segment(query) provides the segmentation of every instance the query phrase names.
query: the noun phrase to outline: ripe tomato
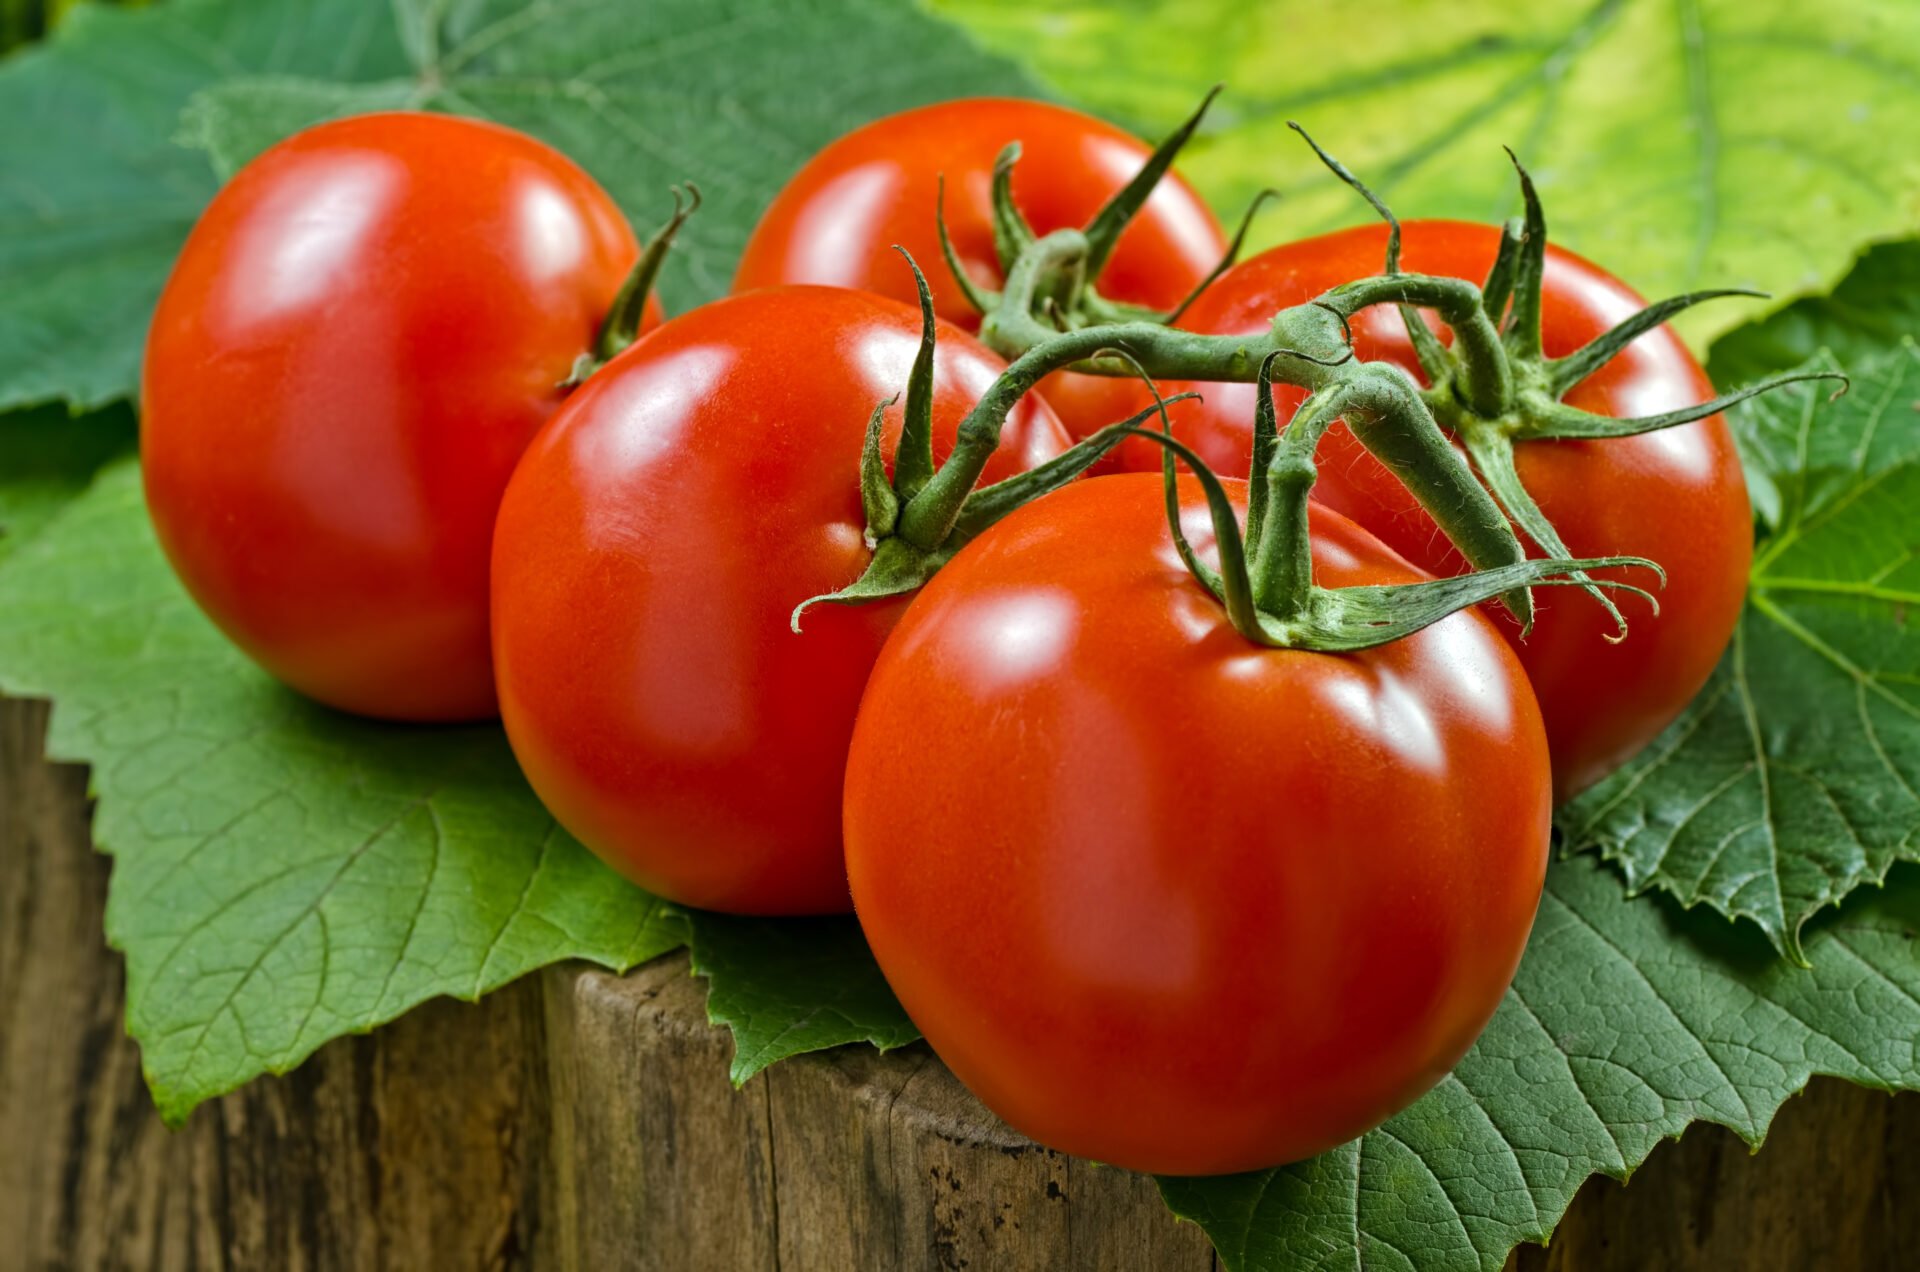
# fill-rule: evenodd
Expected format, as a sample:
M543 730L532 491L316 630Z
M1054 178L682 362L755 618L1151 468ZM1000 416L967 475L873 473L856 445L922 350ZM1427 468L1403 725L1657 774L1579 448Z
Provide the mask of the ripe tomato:
M1550 769L1538 711L1515 657L1478 612L1455 614L1405 640L1349 656L1265 649L1243 639L1174 552L1158 478L1129 474L1086 480L1017 511L964 549L917 597L875 666L852 739L845 800L847 863L857 912L882 970L913 1020L960 1079L1011 1125L1059 1150L1134 1169L1181 1174L1236 1172L1303 1158L1354 1137L1407 1104L1449 1071L1491 1017L1517 966L1543 886L1549 841ZM1404 583L1422 577L1353 522L1313 508L1314 562L1323 586ZM1182 491L1183 523L1197 550L1212 550L1205 505L1190 479Z
M789 287L742 294L685 314L643 339L587 383L531 445L503 500L494 547L494 648L503 721L527 777L560 822L616 869L653 891L686 904L745 913L817 913L849 908L839 832L847 737L869 670L906 599L811 609L799 635L788 628L796 604L854 581L868 562L858 478L865 425L874 406L905 387L921 333L918 312L891 300L841 288ZM936 357L933 432L936 458L950 452L958 423L1004 365L970 337L943 323ZM984 479L988 483L1056 456L1069 441L1045 405L1030 397L1012 413ZM887 455L897 440L903 406L888 411Z
M832 143L808 161L773 200L747 243L735 280L736 289L802 282L854 287L914 303L916 285L892 246L904 245L928 274L938 315L973 331L980 322L943 260L935 216L941 175L945 174L945 215L952 242L970 277L994 289L1002 282L992 231L991 186L994 161L1007 142L1019 140L1024 152L1013 173L1013 195L1036 232L1083 226L1146 162L1152 147L1107 123L1065 107L1019 99L966 99L910 110L867 124ZM1105 297L1169 310L1185 298L1223 256L1227 242L1211 211L1186 183L1170 172L1121 236L1097 285ZM1114 380L1062 372L1046 379L1039 389L1076 438L1123 418L1138 408Z
M566 157L529 137L491 124L433 114L376 114L320 125L281 142L250 163L215 197L192 232L158 303L144 361L142 446L147 497L162 546L192 595L229 637L272 674L324 703L360 713L415 721L483 718L495 712L488 646L487 566L494 512L520 451L564 397L560 387L638 257L634 237L609 196Z
M1638 555L1657 561L1669 574L1657 614L1629 604L1630 636L1614 644L1615 623L1591 598L1573 589L1536 589L1537 622L1527 639L1505 611L1488 606L1527 668L1545 719L1561 799L1594 783L1652 740L1701 688L1724 650L1739 616L1751 555L1751 511L1738 455L1722 416L1624 439L1524 441L1515 446L1519 476L1575 556ZM1386 229L1376 225L1286 245L1245 261L1219 279L1182 319L1182 328L1221 334L1263 331L1275 311L1381 269ZM1321 446L1315 498L1356 520L1421 568L1440 576L1461 573L1467 565L1409 493L1338 424ZM1705 373L1673 332L1664 327L1643 336L1565 396L1569 405L1616 417L1650 415L1699 403L1714 395ZM1645 305L1636 294L1586 260L1548 246L1543 303L1543 344L1548 357L1569 354ZM1254 386L1208 384L1204 400L1174 407L1175 431L1220 472L1244 475L1250 460ZM1405 225L1405 269L1480 280L1492 262L1500 236L1495 226L1418 220ZM1393 308L1376 306L1353 322L1358 357L1390 360L1420 374L1401 319ZM1159 471L1159 449L1135 439L1123 448L1122 466ZM1304 396L1292 386L1275 386L1276 409L1284 422Z

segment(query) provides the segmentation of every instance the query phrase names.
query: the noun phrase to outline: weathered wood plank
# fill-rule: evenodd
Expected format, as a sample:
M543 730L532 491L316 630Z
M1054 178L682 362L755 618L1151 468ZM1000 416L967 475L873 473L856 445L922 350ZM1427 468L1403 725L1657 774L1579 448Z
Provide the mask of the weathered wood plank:
M764 1087L737 1093L726 1079L730 1042L704 1020L704 992L681 955L656 962L624 978L568 967L550 969L541 976L547 997L554 1117L555 1222L560 1226L558 1266L569 1268L634 1268L649 1272L708 1267L770 1272L777 1267L775 1173Z
M0 699L0 1269L748 1269L763 1272L1012 1268L1200 1271L1215 1265L1202 1234L1171 1219L1145 1178L1062 1157L1023 1140L988 1115L922 1045L884 1056L854 1047L783 1063L735 1092L725 1077L729 1037L704 1021L704 990L677 955L620 978L580 967L551 968L472 1006L436 1001L371 1036L334 1042L295 1072L203 1106L177 1134L161 1127L142 1086L136 1049L122 1035L122 964L100 938L109 861L91 850L84 770L43 759L44 705ZM1903 1266L1920 1234L1920 1096L1889 1097L1822 1079L1782 1111L1765 1152L1752 1156L1731 1133L1703 1126L1659 1150L1628 1186L1596 1180L1583 1190L1549 1250L1526 1248L1509 1265L1518 1272L1820 1268L1837 1272Z
M1667 1272L1805 1272L1809 1269L1887 1270L1914 1266L1914 1243L1920 1236L1920 1094L1891 1097L1831 1079L1818 1079L1782 1109L1758 1155L1720 1127L1695 1126L1677 1143L1664 1144L1626 1186L1604 1179L1585 1186L1547 1249L1525 1247L1510 1265L1517 1272L1642 1272L1652 1266Z
M0 700L0 1268L339 1269L526 1266L548 1208L542 1198L548 1156L544 1026L538 982L510 987L480 1007L436 1001L374 1036L333 1043L288 1078L263 1081L199 1109L181 1132L169 1133L159 1121L142 1082L136 1048L124 1037L122 963L103 943L101 923L110 862L91 850L84 770L43 760L44 704Z

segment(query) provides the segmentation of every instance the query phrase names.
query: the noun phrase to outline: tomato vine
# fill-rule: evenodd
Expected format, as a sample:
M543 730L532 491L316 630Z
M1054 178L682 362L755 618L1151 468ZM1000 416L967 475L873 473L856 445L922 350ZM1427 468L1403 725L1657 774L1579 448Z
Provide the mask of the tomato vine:
M1545 214L1527 169L1513 157L1527 213L1505 225L1498 254L1484 282L1402 271L1400 226L1390 207L1297 125L1293 125L1335 176L1364 197L1389 225L1383 274L1350 282L1274 314L1268 331L1250 335L1202 335L1171 326L1190 302L1160 314L1102 298L1096 281L1116 239L1194 132L1213 98L1212 92L1086 227L1035 235L1012 197L1011 173L1021 151L1016 141L1004 149L994 175L995 241L1006 281L999 293L970 284L966 294L982 310L981 339L1011 363L962 423L948 463L934 470L923 430L902 434L902 467L889 478L871 446L862 476L873 562L852 585L802 603L793 618L818 601L853 603L914 591L991 521L1089 466L1139 428L1140 416L1093 433L1046 472L975 490L1008 410L1046 376L1061 370L1107 376L1292 384L1310 392L1294 442L1275 447L1270 419L1264 455L1284 471L1255 472L1256 482L1283 502L1271 535L1247 535L1256 570L1195 571L1209 590L1241 615L1235 625L1262 644L1327 650L1363 648L1397 639L1458 609L1498 596L1525 629L1532 620L1531 586L1580 585L1607 607L1624 638L1627 624L1608 592L1651 593L1622 581L1594 579L1594 570L1659 564L1638 556L1572 557L1517 475L1512 445L1525 439L1626 437L1704 419L1761 393L1807 379L1846 379L1825 371L1786 372L1696 405L1643 417L1619 418L1582 411L1559 399L1639 336L1692 304L1749 290L1696 291L1646 307L1572 354L1550 360L1541 352L1541 297L1547 245ZM1314 480L1313 443L1334 419L1344 419L1358 440L1403 483L1476 569L1454 580L1409 585L1389 597L1319 591L1294 563L1306 559L1304 502ZM1354 357L1351 322L1360 312L1383 304L1399 308L1429 384L1424 388L1390 365ZM1455 336L1444 345L1415 311L1434 311ZM917 264L909 258L931 341L931 302ZM1546 554L1529 559L1516 526ZM1223 534L1223 553L1236 555L1242 539ZM1200 457L1172 442L1172 452L1197 467ZM1207 283L1231 263L1241 236Z

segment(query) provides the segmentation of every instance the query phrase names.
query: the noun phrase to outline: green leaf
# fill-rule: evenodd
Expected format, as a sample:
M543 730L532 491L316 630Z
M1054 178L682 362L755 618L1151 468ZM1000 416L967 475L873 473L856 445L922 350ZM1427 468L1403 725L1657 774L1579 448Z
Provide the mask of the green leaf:
M0 408L58 398L88 408L133 394L147 321L174 255L217 183L205 154L174 143L182 108L199 89L232 76L267 72L358 79L406 75L409 69L384 6L303 0L253 4L184 0L151 10L77 9L52 40L0 66L0 249Z
M223 181L275 142L302 129L329 120L364 113L422 108L430 97L418 81L403 79L359 84L276 75L234 79L195 93L182 108L175 140L181 145L206 151L217 177Z
M432 996L475 997L545 963L578 956L620 970L684 943L684 923L662 903L615 877L553 824L523 781L497 728L394 729L360 721L308 704L261 674L202 618L168 571L148 528L135 464L122 460L0 567L0 689L57 699L48 752L93 764L97 840L114 858L106 937L127 956L127 1020L161 1113L176 1124L199 1102L265 1072L285 1072L329 1038L370 1029Z
M1545 1241L1583 1181L1596 1172L1624 1179L1660 1141L1701 1120L1726 1125L1757 1145L1778 1107L1814 1074L1829 1074L1880 1089L1920 1086L1920 962L1913 944L1920 924L1920 871L1905 867L1883 892L1861 896L1811 928L1811 972L1779 960L1758 933L1667 901L1627 900L1605 867L1582 857L1556 863L1520 972L1487 1030L1450 1076L1420 1101L1357 1141L1296 1166L1235 1176L1161 1180L1162 1193L1176 1212L1204 1227L1231 1272L1400 1268L1434 1272L1494 1272L1518 1243Z
M63 506L87 487L96 472L113 456L132 450L136 430L132 413L123 405L69 420L61 407L51 406L0 415L0 564L38 532Z
M707 201L678 241L660 288L670 307L681 308L723 292L750 227L787 174L827 141L876 115L951 96L1031 91L1024 76L914 9L882 0L805 0L773 6L750 0L578 0L529 8L515 0L398 0L385 4L306 0L181 0L144 12L79 11L52 42L0 67L0 297L0 407L58 398L89 406L132 394L146 322L172 259L222 173L295 128L338 114L404 105L484 116L523 129L560 147L598 178L642 228L665 216L668 186L693 177Z
M1875 245L1862 254L1850 273L1830 294L1802 298L1762 321L1741 326L1721 337L1713 345L1708 368L1716 385L1727 388L1753 382L1773 372L1805 363L1824 349L1843 361L1881 351L1920 329L1920 241L1910 240Z
M1909 341L1852 365L1852 391L1832 402L1824 385L1801 385L1753 400L1730 414L1752 476L1752 496L1768 531L1757 548L1748 603L1728 654L1701 695L1646 751L1563 810L1560 821L1569 848L1593 847L1621 865L1634 889L1658 888L1683 900L1754 920L1783 953L1800 960L1799 928L1813 913L1884 877L1893 861L1920 859L1920 641L1908 619L1920 589L1920 349Z
M797 1054L845 1044L867 1042L885 1052L920 1037L881 975L856 921L846 917L774 920L733 917L692 910L688 914L693 971L709 980L708 1017L731 1028L736 1048L729 1075L737 1086L775 1062Z
M1161 133L1175 125L1209 85L1224 78L1228 88L1181 169L1223 210L1245 206L1262 186L1278 186L1284 198L1259 224L1261 245L1371 218L1283 126L1297 117L1404 216L1499 220L1518 208L1511 171L1498 147L1511 144L1536 175L1556 241L1595 259L1645 293L1659 297L1709 286L1755 286L1787 297L1832 286L1863 241L1910 233L1920 224L1920 150L1900 142L1920 130L1920 7L1903 0L1604 0L1524 6L1497 0L1383 0L1355 10L1306 0L1147 0L1127 5L989 0L934 0L934 5L1077 100ZM1747 316L1725 302L1683 314L1676 325L1698 345Z

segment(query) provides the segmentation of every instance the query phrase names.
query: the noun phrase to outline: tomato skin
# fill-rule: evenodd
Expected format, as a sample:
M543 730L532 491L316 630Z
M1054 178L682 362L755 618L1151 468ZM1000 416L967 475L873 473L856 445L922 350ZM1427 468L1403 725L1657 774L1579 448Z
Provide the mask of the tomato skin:
M963 550L917 597L875 666L855 729L846 785L847 862L857 912L880 965L909 1014L958 1077L1011 1125L1051 1147L1118 1166L1169 1174L1231 1173L1306 1158L1376 1125L1437 1081L1471 1044L1505 993L1522 951L1545 879L1550 819L1549 763L1537 708L1514 656L1479 613L1457 614L1406 640L1350 656L1266 650L1247 643L1187 573L1172 546L1157 478L1120 474L1079 483L1015 513ZM1314 507L1315 568L1328 586L1413 581L1421 576L1349 520ZM1204 503L1186 478L1182 519L1197 548L1211 550Z
M951 240L970 277L993 289L1002 282L992 231L991 179L995 158L1010 140L1023 145L1013 176L1013 196L1037 233L1084 225L1143 165L1153 148L1124 131L1077 111L1035 100L982 98L960 100L913 109L872 122L829 144L798 171L769 206L747 244L735 278L736 291L781 283L815 283L857 288L913 303L915 281L892 245L907 247L929 279L937 314L968 330L977 330L980 316L965 299L942 254L935 216L941 176L945 174L945 214ZM1169 173L1121 237L1098 283L1102 296L1168 310L1181 302L1218 262L1226 249L1226 237L1205 203L1177 174ZM1076 439L1118 419L1111 381L1060 371L1043 382L1039 389Z
M1488 606L1521 657L1540 700L1554 758L1557 792L1563 800L1601 779L1657 736L1701 689L1726 647L1741 611L1752 550L1752 516L1738 453L1722 416L1653 433L1600 441L1528 441L1515 446L1518 474L1574 556L1640 555L1660 563L1669 575L1655 616L1641 600L1619 598L1631 635L1616 645L1614 621L1589 596L1571 589L1536 589L1536 626L1526 639L1504 609ZM1283 246L1243 262L1220 279L1183 318L1181 327L1218 334L1263 331L1275 311L1381 269L1386 230L1372 225ZM1320 446L1316 499L1356 520L1418 566L1436 575L1460 574L1468 565L1407 491L1338 424ZM1564 397L1571 406L1616 417L1650 415L1706 401L1715 391L1700 366L1669 327L1643 336ZM1543 303L1543 344L1547 356L1565 356L1644 306L1642 298L1589 262L1549 245ZM1249 465L1255 389L1250 385L1163 385L1166 392L1198 386L1207 400L1174 407L1175 430L1220 472L1243 475ZM1406 223L1404 265L1411 271L1481 279L1495 256L1500 232L1493 226L1443 221ZM1377 306L1354 320L1357 356L1394 361L1418 375L1418 365L1396 310ZM1129 441L1119 461L1124 468L1158 471L1160 452L1149 443ZM1275 386L1278 417L1286 420L1305 395L1293 386Z
M792 286L731 297L674 319L628 350L585 385L531 445L502 503L494 551L494 647L503 720L526 775L557 819L606 861L651 891L683 903L744 914L844 912L849 906L840 838L840 801L848 738L867 675L905 600L810 609L797 636L788 627L796 604L854 581L869 560L857 480L865 424L874 405L904 389L920 335L918 312L891 300L843 289ZM934 408L935 456L949 453L959 421L1004 365L967 335L947 326L939 333ZM1057 455L1069 441L1044 404L1030 398L1012 413L984 480L996 480ZM890 409L887 454L896 442L903 406Z
M584 350L637 256L637 244L614 202L581 169L543 143L500 126L436 114L375 114L324 124L280 142L247 165L217 194L190 235L161 297L148 340L142 387L142 448L147 499L163 549L201 608L255 661L300 692L347 711L405 720L463 720L495 713L487 628L487 571L494 512L519 453L564 397L558 385Z

